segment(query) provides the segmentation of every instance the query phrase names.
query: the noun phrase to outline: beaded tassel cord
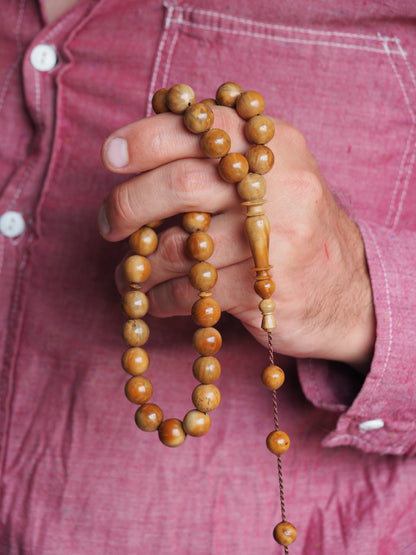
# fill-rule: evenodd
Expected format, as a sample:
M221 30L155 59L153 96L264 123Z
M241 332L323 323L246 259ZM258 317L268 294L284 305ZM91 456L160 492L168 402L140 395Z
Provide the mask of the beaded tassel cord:
M263 371L261 377L263 384L272 391L274 424L274 429L266 438L267 448L276 456L282 520L274 527L273 536L288 554L288 547L296 538L296 528L286 520L281 455L289 449L290 439L279 427L276 390L284 383L284 371L274 363L272 331L276 326L274 315L275 305L271 298L275 288L270 272L269 255L269 222L263 208L267 182L263 176L274 164L274 153L265 145L274 137L274 125L271 119L264 115L265 103L262 95L253 91L243 91L237 83L227 82L218 88L215 99L207 99L197 103L192 87L182 84L157 91L151 102L156 113L169 112L183 115L185 126L190 132L201 135L200 143L203 153L210 158L219 159L218 170L223 181L237 184L237 189L246 210L245 227L254 262L255 280L254 289L261 299L259 306L262 317L261 325L267 334L269 364ZM193 374L199 382L192 394L193 408L181 420L176 418L164 419L161 407L149 402L153 392L151 381L143 375L149 367L149 357L142 347L148 339L149 328L142 318L148 311L149 303L146 295L140 291L141 284L150 277L151 266L147 257L157 249L158 239L154 229L162 222L153 222L141 228L130 237L130 247L134 253L126 259L124 268L131 290L124 295L122 302L123 308L129 319L123 327L123 338L129 347L122 357L122 366L131 376L125 387L126 396L132 402L139 405L135 415L136 426L145 431L158 431L160 441L171 448L181 445L188 435L201 436L208 432L211 422L209 413L219 405L221 397L218 389L214 384L221 374L220 364L215 355L222 345L222 338L215 326L222 312L211 291L217 281L217 271L208 261L215 247L208 233L211 215L202 211L183 214L182 225L189 234L186 245L188 254L196 261L189 273L190 282L200 297L192 306L192 316L198 327L193 337L193 345L199 355L193 365ZM215 115L209 106L215 104L233 108L245 122L245 138L253 145L245 155L230 151L231 139L225 131L212 127Z

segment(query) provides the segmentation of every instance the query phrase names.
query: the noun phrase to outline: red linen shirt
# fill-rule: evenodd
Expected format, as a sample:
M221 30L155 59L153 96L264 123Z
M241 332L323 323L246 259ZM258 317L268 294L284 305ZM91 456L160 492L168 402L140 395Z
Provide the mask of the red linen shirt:
M213 96L218 84L231 79L265 94L268 113L293 123L304 133L334 194L359 225L364 237L377 314L377 341L372 367L364 382L347 367L323 361L283 361L288 376L279 396L280 423L293 441L284 458L287 516L298 528L298 538L289 551L294 554L408 554L416 552L415 495L416 400L416 325L415 250L416 12L414 2L275 1L226 3L218 1L84 0L49 27L44 25L38 2L31 0L1 3L0 38L0 318L0 385L1 553L10 555L195 554L270 554L280 552L272 537L273 526L280 520L275 461L265 447L265 437L273 427L271 397L259 381L259 373L267 362L266 353L233 318L224 315L219 327L223 336L220 407L213 413L210 433L202 439L189 438L177 451L162 446L155 435L141 432L134 425L134 408L124 397L125 374L120 368L122 316L112 274L127 247L104 242L96 231L96 212L104 196L121 178L105 171L100 161L101 143L113 129L151 113L149 98L157 88L182 81L191 84L199 97ZM148 343L155 402L164 407L165 415L182 417L191 405L194 324L184 317L161 320L147 318L152 333ZM57 63L45 70L55 53Z

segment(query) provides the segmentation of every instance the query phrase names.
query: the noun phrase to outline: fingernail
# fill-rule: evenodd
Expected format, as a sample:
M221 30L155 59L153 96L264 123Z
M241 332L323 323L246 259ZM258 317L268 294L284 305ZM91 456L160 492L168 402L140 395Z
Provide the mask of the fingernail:
M104 236L106 236L110 231L110 227L107 216L105 206L106 205L102 205L99 211L98 216L98 226L100 233Z
M106 151L106 157L109 164L115 168L121 168L125 166L129 163L129 157L127 141L122 138L114 138L108 143Z

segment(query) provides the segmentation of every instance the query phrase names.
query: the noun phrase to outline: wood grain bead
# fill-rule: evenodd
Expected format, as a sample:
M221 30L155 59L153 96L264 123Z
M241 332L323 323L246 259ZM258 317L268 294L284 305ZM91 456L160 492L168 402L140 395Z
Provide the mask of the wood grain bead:
M199 437L205 435L210 429L211 422L210 415L195 409L188 412L185 416L183 420L183 427L186 433L194 437Z
M273 314L275 308L275 304L273 300L269 298L267 298L260 301L259 308L263 316L261 325L264 330L269 332L276 328L276 322Z
M199 381L204 384L210 384L217 380L221 374L221 367L220 363L216 357L210 356L201 356L195 360L192 368L194 377Z
M199 262L193 266L190 270L189 275L189 279L192 286L196 289L202 291L208 291L214 287L217 280L217 272L214 266L207 262Z
M238 183L237 189L240 196L244 201L250 201L259 200L263 198L266 192L267 185L264 177L256 173L248 173L244 179Z
M290 440L288 435L284 432L280 430L275 430L268 435L266 439L266 444L268 449L275 455L279 456L285 453L289 448L290 444Z
M135 421L137 426L142 430L148 432L152 432L157 430L163 420L163 413L161 409L158 405L151 403L147 403L138 408L135 414Z
M207 231L209 227L211 220L211 216L209 213L201 212L191 212L183 214L182 219L182 227L189 233L193 233L199 231Z
M140 291L128 291L122 298L122 307L126 315L133 319L141 318L148 312L149 306L149 301L147 295Z
M211 158L215 158L215 159L224 157L229 151L231 147L231 140L228 134L224 130L216 128L208 130L200 139L200 144L201 148L205 155Z
M233 82L226 82L221 85L217 90L216 95L216 101L218 105L231 107L235 107L236 102L238 97L244 90L237 84Z
M220 332L216 329L212 327L205 328L200 328L196 330L193 336L193 343L194 347L199 354L205 356L209 356L214 355L218 352L222 345L222 338Z
M273 167L274 163L274 155L271 149L266 146L262 145L255 145L246 153L246 157L248 162L250 171L262 175L266 173Z
M149 363L149 357L147 352L143 349L139 347L132 347L125 351L122 357L122 366L125 371L130 374L134 376L143 374L148 369Z
M144 226L131 235L129 239L129 246L136 254L144 256L148 256L156 251L158 244L158 238L156 232L149 226Z
M204 412L209 412L217 408L220 403L221 399L221 395L219 389L215 385L211 384L201 384L196 386L192 394L192 401L194 405L199 411Z
M288 546L292 544L295 540L297 536L297 531L295 527L290 523L286 521L283 521L276 525L273 531L273 536L276 542L283 546Z
M256 281L254 285L254 288L256 292L261 298L266 299L270 298L273 294L275 290L275 284L273 280L270 279L266 280Z
M127 280L130 284L138 284L142 283L147 280L150 276L151 272L151 265L149 261L146 257L139 255L132 255L127 258L124 263L124 268L125 276Z
M139 347L146 343L148 339L150 332L148 325L143 320L139 319L130 319L125 322L123 327L122 334L124 340L129 346L134 347Z
M169 90L168 88L160 88L153 96L152 101L152 105L153 109L156 114L167 112L169 111L167 104L167 94Z
M211 256L214 251L214 243L210 235L202 231L198 231L191 234L188 238L186 244L186 248L189 255L193 258L199 261L203 261L207 260Z
M237 153L229 153L221 159L218 166L219 173L223 180L230 183L236 183L242 180L247 174L249 170L249 166L247 160L243 154Z
M133 403L138 404L142 404L147 402L151 397L153 392L153 388L150 380L143 376L134 376L125 384L125 392L127 399Z
M179 446L184 443L186 438L186 434L183 428L182 423L179 419L174 418L170 418L163 421L160 425L158 429L159 438L161 442L165 445L169 447L175 447Z
M271 119L264 115L259 115L251 118L246 122L245 127L245 133L247 140L251 143L263 145L270 141L274 135L274 125Z
M209 106L217 105L216 104L216 100L213 98L206 98L200 101L200 102Z
M195 93L191 87L185 84L177 84L170 88L167 94L167 100L166 102L169 110L177 114L182 114L188 107L194 103L196 98Z
M236 111L243 119L247 120L252 117L263 113L265 109L265 101L262 95L255 91L245 91L238 96L236 102Z
M261 376L261 379L264 385L270 390L274 391L281 387L285 379L285 375L283 370L279 367L275 365L270 365L263 369Z
M198 326L205 327L211 327L215 325L219 320L221 316L221 310L219 304L215 300L210 297L202 298L198 300L193 304L192 309L192 316L195 322Z
M146 227L149 227L153 229L161 226L164 222L164 220L155 220L157 221L153 221L146 224Z
M203 103L195 103L190 106L185 110L184 115L184 123L186 128L193 133L198 134L208 131L211 127L214 120L214 115L210 107Z

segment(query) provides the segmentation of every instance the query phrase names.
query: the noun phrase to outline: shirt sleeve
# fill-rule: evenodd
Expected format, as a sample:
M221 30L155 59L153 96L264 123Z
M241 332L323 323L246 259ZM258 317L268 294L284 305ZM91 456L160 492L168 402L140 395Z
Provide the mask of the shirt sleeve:
M304 359L297 362L301 385L306 396L316 407L340 413L336 427L323 439L323 447L352 446L366 452L399 455L416 453L416 250L416 232L396 231L367 223L357 222L363 236L373 291L377 324L375 351L369 373L362 379L350 368L335 362Z

